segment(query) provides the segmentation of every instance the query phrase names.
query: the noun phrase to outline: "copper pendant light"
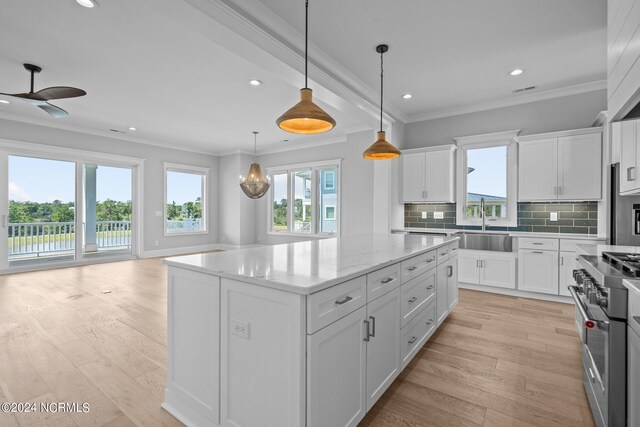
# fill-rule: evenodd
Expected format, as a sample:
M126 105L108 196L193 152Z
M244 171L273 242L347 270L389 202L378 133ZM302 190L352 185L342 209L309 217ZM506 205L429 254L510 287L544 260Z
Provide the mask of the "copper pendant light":
M381 82L380 122L380 131L377 132L378 138L368 149L363 152L363 158L370 160L384 160L396 158L400 156L400 151L385 139L385 131L383 131L383 54L389 50L388 45L377 45L376 50L381 55L381 70L380 74Z
M309 1L305 0L305 87L300 90L300 102L295 105L278 118L276 122L281 129L291 133L302 134L320 134L332 130L336 124L335 120L321 108L312 101L312 91L308 86L307 78L308 70L308 58L307 54L308 48L308 11Z
M266 194L270 187L268 180L264 178L259 164L254 162L250 167L247 176L241 177L240 186L242 190L249 198L254 199L260 198ZM254 157L256 154L257 136L258 132L254 130Z

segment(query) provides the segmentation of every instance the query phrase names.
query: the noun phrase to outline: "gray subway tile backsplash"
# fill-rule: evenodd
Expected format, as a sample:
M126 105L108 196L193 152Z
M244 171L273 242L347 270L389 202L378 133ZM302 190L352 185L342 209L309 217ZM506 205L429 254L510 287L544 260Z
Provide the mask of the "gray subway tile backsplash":
M518 210L517 214L518 222L518 227L496 227L486 226L487 230L504 231L539 232L555 232L581 234L597 234L598 202L577 202L545 203L523 202L518 204ZM462 226L456 224L456 204L451 202L446 204L405 204L405 227L420 228L443 228L477 230L479 226ZM551 221L550 212L558 212L558 221ZM434 212L443 212L443 219L434 219ZM427 218L422 220L422 212L427 212Z

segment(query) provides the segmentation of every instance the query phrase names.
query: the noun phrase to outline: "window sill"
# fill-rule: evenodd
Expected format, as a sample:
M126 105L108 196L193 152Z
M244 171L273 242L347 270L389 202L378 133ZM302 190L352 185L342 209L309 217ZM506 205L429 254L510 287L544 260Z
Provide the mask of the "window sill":
M167 233L165 230L164 237L184 236L199 235L205 235L209 234L209 231L203 231L185 232L171 233Z
M269 231L266 233L271 236L276 236L299 237L307 237L315 239L321 239L328 238L339 237L339 233L319 233L315 234L307 233L285 232Z

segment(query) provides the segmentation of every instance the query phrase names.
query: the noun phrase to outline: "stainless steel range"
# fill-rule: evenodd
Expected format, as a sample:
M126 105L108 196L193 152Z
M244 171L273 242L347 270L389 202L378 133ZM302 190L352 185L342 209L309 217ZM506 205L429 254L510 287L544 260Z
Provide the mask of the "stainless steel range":
M579 260L580 269L573 271L577 286L568 287L576 303L576 323L583 345L583 373L585 388L597 426L618 427L626 426L626 360L627 342L626 333L628 292L621 282L625 279L640 276L640 257L636 254L627 254L603 252L602 257L585 255L580 255Z

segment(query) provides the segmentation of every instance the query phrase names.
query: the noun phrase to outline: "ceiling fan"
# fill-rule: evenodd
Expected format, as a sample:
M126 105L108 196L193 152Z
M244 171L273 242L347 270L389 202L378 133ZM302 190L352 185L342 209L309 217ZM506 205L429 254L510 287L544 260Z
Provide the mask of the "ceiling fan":
M30 92L24 93L12 94L0 93L0 95L4 95L23 99L32 104L40 108L55 118L65 117L69 115L67 111L49 103L50 100L72 98L86 95L85 91L77 88L61 86L49 87L34 93L34 75L42 70L41 67L31 64L23 64L24 68L31 73L31 85Z

